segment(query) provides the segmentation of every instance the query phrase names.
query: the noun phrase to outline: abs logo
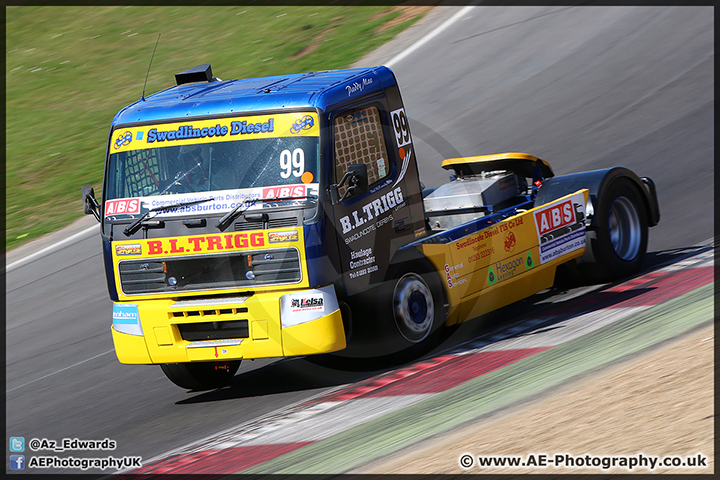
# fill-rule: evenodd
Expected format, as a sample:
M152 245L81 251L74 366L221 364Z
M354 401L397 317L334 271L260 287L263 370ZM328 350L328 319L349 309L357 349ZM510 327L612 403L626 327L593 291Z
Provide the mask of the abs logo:
M308 130L314 126L314 119L309 115L305 115L304 117L294 122L290 130L291 134L298 134L302 130Z
M140 214L140 202L138 198L131 198L129 199L118 199L106 201L105 216L117 214Z
M289 186L282 186L268 187L263 189L262 194L262 199L272 199L279 198L277 199L292 198L304 198L307 194L305 185L291 185Z
M121 148L123 146L130 144L132 141L132 134L130 131L128 131L119 134L114 143L114 148L117 149Z
M575 223L576 219L571 200L565 200L567 201L536 211L535 216L536 225L539 236L561 229Z

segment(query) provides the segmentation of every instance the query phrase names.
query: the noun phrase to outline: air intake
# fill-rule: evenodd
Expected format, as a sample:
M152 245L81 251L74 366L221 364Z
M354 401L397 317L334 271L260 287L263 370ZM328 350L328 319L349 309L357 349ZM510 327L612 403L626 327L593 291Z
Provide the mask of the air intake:
M175 74L176 83L179 85L196 82L210 82L213 78L210 64L203 64L179 73Z

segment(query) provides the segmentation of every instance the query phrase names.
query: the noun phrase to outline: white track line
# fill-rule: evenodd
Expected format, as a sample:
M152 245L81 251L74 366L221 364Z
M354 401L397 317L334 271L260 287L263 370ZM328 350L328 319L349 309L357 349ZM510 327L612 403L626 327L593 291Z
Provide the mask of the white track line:
M473 6L471 5L463 8L456 13L420 40L393 58L389 61L385 63L385 66L391 67L418 49L438 35L470 11Z
M99 223L91 227L70 236L52 245L50 245L44 248L26 256L6 266L6 273L34 259L50 253L54 250L72 242L82 237L87 236L99 228Z
M109 353L115 352L113 349L81 361L69 366L35 379L10 389L6 390L6 394L15 390L23 387L46 378L74 367L80 365L89 361L100 357Z

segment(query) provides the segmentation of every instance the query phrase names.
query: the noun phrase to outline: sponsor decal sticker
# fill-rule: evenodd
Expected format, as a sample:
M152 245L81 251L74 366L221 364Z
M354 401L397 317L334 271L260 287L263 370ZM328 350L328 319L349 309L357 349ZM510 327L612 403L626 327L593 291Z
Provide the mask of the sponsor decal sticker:
M302 130L307 130L314 126L314 121L313 117L309 115L305 115L304 117L294 122L290 130L291 134L298 134Z
M298 313L312 311L324 311L324 298L322 293L317 294L294 298L291 298L291 303L290 307L291 313Z
M349 269L358 269L347 273L351 280L370 274L379 270L379 268L376 264L376 258L373 254L373 251L371 247L351 252L351 260L349 263Z
M499 282L507 279L513 277L519 268L520 267L525 265L525 261L523 257L516 257L506 261L496 262L495 267L497 278Z
M184 236L185 237L155 239L142 241L142 248L146 256L151 257L165 255L204 253L213 253L221 251L235 251L263 247L268 243L265 232L243 232L212 235Z
M512 257L502 261L496 262L492 265L489 266L488 273L486 280L487 285L491 286L502 282L513 277L533 268L536 265L529 250L524 256ZM520 270L522 266L524 268Z
M384 159L385 158L379 158L377 161L378 176L381 178L385 177L387 174L386 167L386 163Z
M353 211L351 215L340 218L340 224L343 235L347 234L367 223L368 221L380 216L392 209L397 210L405 206L403 194L401 188L398 187L393 190L371 201L358 210ZM345 242L348 243L348 238Z
M113 303L113 324L135 325L139 323L139 314L138 305L134 304L121 304Z
M533 213L540 247L540 260L541 264L548 262L560 256L582 248L586 247L585 232L585 225L584 196L581 192L568 198L539 209Z
M140 198L126 198L124 199L106 200L105 211L105 216L120 214L140 214Z
M117 150L124 146L128 145L132 142L133 136L131 131L125 131L118 134L114 142L114 149Z
M504 242L504 248L506 252L511 253L515 250L516 244L516 239L514 233L511 231L505 235Z
M488 286L491 286L497 283L497 278L494 272L494 270L492 266L490 266L488 272L487 282Z
M461 262L460 264L452 266L445 264L444 269L446 273L446 280L449 288L451 289L457 286L468 282L466 278L459 279L460 275L456 270L463 268L463 263Z
M530 251L528 251L527 254L525 264L526 271L531 269L534 268L535 264L534 260Z
M115 247L116 251L116 255L120 256L135 255L142 255L142 246L139 244L128 244L126 245L116 245Z
M302 197L306 196L306 185L289 185L287 186L279 186L263 188L262 193L262 199L275 198L283 198Z
M105 216L121 214L139 214L151 209L164 207L156 213L163 216L175 216L193 214L216 213L229 211L241 205L246 206L248 210L261 209L268 204L257 201L269 198L282 198L304 197L310 194L317 194L317 182L305 185L294 185L221 190L214 192L203 192L187 194L177 194L124 199L108 200L105 207ZM176 204L205 200L201 203L179 207Z
M268 232L268 243L274 243L293 242L298 240L298 231L286 231L282 232Z
M567 200L563 202L540 210L535 213L536 225L539 235L544 235L556 229L570 225L574 223L576 219L571 200Z
M372 78L362 78L362 80L353 82L352 84L345 86L348 96L350 96L355 93L363 91L365 87L370 85L374 82Z
M368 248L357 251L351 252L351 260L349 264L350 269L356 269L365 266L371 265L375 263L375 257L372 253L372 248Z
M317 113L293 113L270 115L261 115L180 122L125 128L113 134L112 152L118 152L170 145L185 145L262 138L270 138L290 135L305 136L319 136Z

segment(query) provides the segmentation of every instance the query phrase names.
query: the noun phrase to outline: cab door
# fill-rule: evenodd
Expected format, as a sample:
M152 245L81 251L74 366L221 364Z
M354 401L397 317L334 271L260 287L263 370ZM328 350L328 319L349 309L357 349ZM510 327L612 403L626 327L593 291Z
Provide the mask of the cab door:
M333 206L333 219L340 256L342 273L348 296L361 292L383 281L391 259L397 249L413 240L418 231L424 232L424 215L419 187L408 187L408 176L418 184L414 158L412 162L412 169L408 169L409 157L398 158L403 151L396 146L396 137L391 127L391 112L385 97L376 97L339 110L329 118L333 140L332 157L334 184L339 183L351 165L366 165L369 191L350 196ZM347 183L339 187L338 192L341 197L347 190Z

